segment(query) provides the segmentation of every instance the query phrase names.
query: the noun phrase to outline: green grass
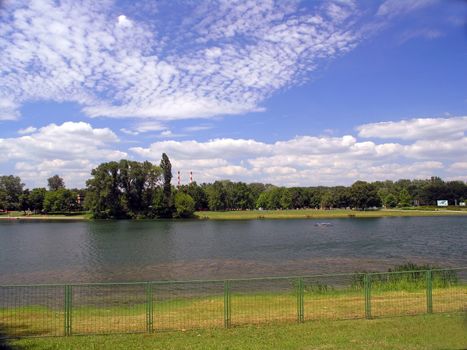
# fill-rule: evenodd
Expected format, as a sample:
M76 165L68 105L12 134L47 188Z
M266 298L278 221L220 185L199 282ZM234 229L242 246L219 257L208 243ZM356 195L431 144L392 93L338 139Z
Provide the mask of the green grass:
M351 217L362 218L389 217L408 217L421 216L425 217L438 216L467 215L467 208L456 207L445 209L441 209L434 207L410 207L412 208L388 209L365 211L343 210L344 209L328 210L302 209L296 210L256 210L234 211L205 211L195 212L194 217L199 219L222 220L272 219L306 219L347 218ZM0 219L14 219L25 220L32 219L55 220L91 220L91 213L75 215L46 215L38 214L26 215L22 212L15 211L8 214L0 213Z
M75 336L64 338L49 338L27 339L12 341L9 345L14 349L32 349L36 350L69 349L77 350L86 349L112 350L143 349L198 349L202 350L217 349L304 349L383 349L463 349L467 348L466 315L442 314L370 320L330 321L316 321L299 324L287 324L283 325L273 324L260 326L236 327L229 329L212 329L182 332L165 332L153 334L98 336Z
M113 293L96 300L90 288L86 297L74 299L72 318L73 334L96 334L140 332L146 332L146 306L143 301L127 295ZM153 305L154 321L154 329L158 331L223 328L224 324L224 299L221 291L216 295L197 297L191 296L179 297L163 296L160 290L155 290L156 298ZM281 322L285 324L297 322L297 296L292 290L287 292L265 293L252 292L246 293L232 292L231 301L231 322L232 326L263 324ZM48 298L41 306L32 305L14 308L0 309L0 329L3 324L3 331L11 336L21 336L36 335L41 336L64 335L64 318L63 305ZM362 290L331 291L318 293L304 290L304 320L327 320L360 319L365 317L365 304ZM409 291L405 290L385 291L373 290L372 295L372 314L376 317L413 315L427 313L426 291L422 288ZM467 298L467 289L461 285L444 288L433 288L433 312L464 312Z
M71 213L66 215L64 214L32 214L28 215L21 211L11 211L7 213L0 213L0 219L13 219L26 220L30 219L51 220L83 220L90 219L90 213Z
M350 217L365 218L377 217L424 216L437 216L460 215L467 215L467 211L441 210L419 210L415 209L411 210L399 209L395 209L364 211L344 210L340 209L336 210L325 210L301 209L299 210L264 210L234 211L227 211L221 212L207 211L195 212L195 216L200 219L223 220L267 219L300 219L315 218L319 219L323 218L346 218Z

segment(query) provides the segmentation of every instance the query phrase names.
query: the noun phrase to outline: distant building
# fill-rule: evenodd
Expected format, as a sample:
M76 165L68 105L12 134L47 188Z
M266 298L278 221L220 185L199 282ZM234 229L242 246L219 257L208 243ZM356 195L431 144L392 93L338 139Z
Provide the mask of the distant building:
M448 200L437 200L437 206L444 207L448 206Z

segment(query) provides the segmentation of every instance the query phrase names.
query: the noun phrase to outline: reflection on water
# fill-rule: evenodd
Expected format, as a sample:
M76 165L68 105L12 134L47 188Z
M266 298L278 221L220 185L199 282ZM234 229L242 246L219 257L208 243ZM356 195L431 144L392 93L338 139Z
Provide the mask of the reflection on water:
M165 280L176 279L212 279L275 275L293 275L370 270L386 270L394 265L409 261L447 266L466 266L467 217L446 217L414 218L326 219L326 225L319 225L317 220L192 221L111 221L75 222L0 222L0 283L14 283Z

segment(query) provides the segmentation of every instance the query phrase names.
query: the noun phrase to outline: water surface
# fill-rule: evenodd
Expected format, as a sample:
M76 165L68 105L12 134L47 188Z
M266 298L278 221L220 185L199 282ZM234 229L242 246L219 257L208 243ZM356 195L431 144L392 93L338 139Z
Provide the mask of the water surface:
M467 217L388 217L384 218L357 218L309 220L183 221L78 221L74 222L12 221L0 221L0 283L38 283L163 280L178 279L210 279L260 276L295 275L336 272L349 272L367 270L386 270L394 265L406 262L427 263L443 266L467 266ZM316 225L324 221L330 225Z

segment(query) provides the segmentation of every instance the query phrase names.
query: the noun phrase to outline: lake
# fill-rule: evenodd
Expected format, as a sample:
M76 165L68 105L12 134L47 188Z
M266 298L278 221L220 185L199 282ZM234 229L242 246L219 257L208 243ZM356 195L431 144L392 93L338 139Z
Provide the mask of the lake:
M212 221L208 220L162 221L0 221L0 283L49 283L204 279L213 279L264 276L303 275L320 273L365 271L384 271L395 265L407 262L428 263L444 267L467 266L467 217L388 217L384 218L353 218L337 219Z

